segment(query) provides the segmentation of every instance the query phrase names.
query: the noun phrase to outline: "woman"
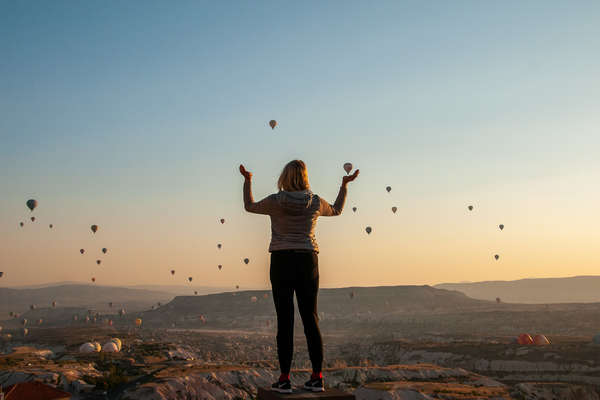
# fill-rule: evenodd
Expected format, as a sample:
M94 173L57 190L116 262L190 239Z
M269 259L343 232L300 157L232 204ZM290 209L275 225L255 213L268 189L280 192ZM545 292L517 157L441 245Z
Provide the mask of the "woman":
M318 216L336 216L342 213L347 191L347 184L355 180L359 173L358 169L351 175L344 176L336 201L332 205L311 192L305 163L300 160L293 160L284 167L277 184L279 191L258 202L254 202L251 189L252 174L240 165L240 172L244 177L244 205L247 212L270 215L272 236L269 248L271 254L270 277L277 318L277 345L281 374L278 381L272 385L272 390L283 393L291 393L290 374L293 352L293 339L294 311L293 296L295 291L299 310L304 327L312 369L312 374L309 380L304 384L304 388L315 392L324 391L322 371L323 353L323 344L318 324L317 299L319 282L318 261L318 247L314 233L316 223Z

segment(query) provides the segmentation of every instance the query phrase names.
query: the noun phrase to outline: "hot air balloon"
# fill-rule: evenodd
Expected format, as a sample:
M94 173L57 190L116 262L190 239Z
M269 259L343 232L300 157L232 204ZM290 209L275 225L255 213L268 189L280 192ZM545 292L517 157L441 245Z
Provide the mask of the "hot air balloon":
M30 306L30 310L34 310L36 308L35 304L31 304Z
M497 254L494 255L495 260L497 260L501 257Z
M356 212L357 211L357 207L352 207L353 212Z
M499 227L500 230L503 230L504 229L504 225L502 224L500 224Z
M248 258L244 258L243 262L247 265L248 264L250 260Z
M498 304L501 303L501 299L498 297L497 296L496 301Z
M96 233L98 229L98 226L96 225L91 225L91 229L93 233Z
M21 322L21 323L24 327L28 322L28 320L26 319L22 319Z
M193 278L192 277L188 277L188 281L191 282L192 282Z
M392 189L391 186L387 186L386 189L386 190L388 193L391 192Z
M469 211L472 211L474 207L471 205L469 205L468 208Z
M109 302L108 304L110 309L111 308L113 307L113 302Z
M95 277L92 277L91 280L94 284L96 280Z
M52 301L52 307L55 308L57 304L57 302L56 301Z
M53 228L53 224L49 224L49 228L52 229Z
M161 306L161 302L159 302L157 304L159 308Z
M350 292L349 295L350 299L352 299L356 296L355 295L354 291Z
M40 325L43 323L43 319L41 317L40 320L39 318L37 322L39 326Z
M19 223L20 227L23 227L25 225L23 224L25 223L21 222Z
M354 166L350 163L348 162L344 164L343 167L347 174L349 174L351 171L353 167Z
M83 254L84 254L85 250L84 249L80 249L80 253Z
M258 300L256 296L252 296L250 299L250 300L252 303L256 303Z
M29 331L28 330L27 328L23 328L23 329L22 331L24 336L27 336Z
M102 251L105 255L107 252L107 248L102 248Z
M172 270L170 271L172 276L173 275L175 274L175 270Z
M35 222L36 218L33 216L29 219L33 222Z
M521 345L532 345L534 342L532 338L529 334L525 333L521 333L518 337L518 344Z
M236 285L236 289L239 289L239 285Z
M137 326L138 328L141 327L142 323L142 319L140 318L136 318L135 321L136 328Z
M222 265L218 265L218 269L221 270L222 269Z
M533 341L536 346L540 346L549 345L550 343L550 342L545 335L539 334L538 334L534 336Z
M3 277L4 272L2 271L0 271L0 278Z
M118 314L122 317L126 313L124 308L120 309Z
M26 202L27 207L32 211L36 208L38 204L37 200L33 199L31 199Z
M223 218L221 218L220 221L221 224L224 224L225 223L225 219Z
M365 229L368 235L369 234L372 232L372 228L369 226L368 225Z
M217 245L218 249L221 249L222 248L222 244L220 243L218 244Z
M269 125L273 130L277 125L277 121L275 120L271 120L269 121Z
M99 259L95 261L97 262L96 263L99 265L101 264L101 260Z
M393 213L396 213L397 211L397 207L395 206L394 205L391 209Z
M194 291L194 294L197 295L199 293L196 291Z

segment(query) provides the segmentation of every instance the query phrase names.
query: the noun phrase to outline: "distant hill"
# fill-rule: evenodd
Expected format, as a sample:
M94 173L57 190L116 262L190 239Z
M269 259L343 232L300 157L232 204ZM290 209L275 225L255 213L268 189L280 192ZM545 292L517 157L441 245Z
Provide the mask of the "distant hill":
M50 308L52 301L57 301L57 307L73 307L93 309L101 311L109 310L108 302L113 302L113 308L119 308L124 307L129 310L140 310L147 309L158 302L167 302L174 298L172 294L159 291L83 284L67 284L63 285L26 289L4 288L0 287L0 320L9 318L9 311L22 313L28 310L33 303L38 308Z
M460 310L476 310L488 307L493 303L486 301L472 299L460 292L438 289L428 286L391 286L389 287L359 287L324 289L319 290L319 310L322 319L333 320L356 320L358 315L365 318L389 319L404 315L427 313L439 313ZM213 327L227 327L248 328L274 317L274 309L271 291L255 290L195 296L178 296L168 303L154 310L148 310L142 314L145 326L165 326L165 324L180 326L187 326L199 324L201 314L205 316Z
M498 296L503 302L536 304L545 303L569 303L600 302L600 276L574 276L576 277L524 279L511 281L490 281L467 283L446 283L435 285L435 288L459 291L472 298L486 300L495 300Z

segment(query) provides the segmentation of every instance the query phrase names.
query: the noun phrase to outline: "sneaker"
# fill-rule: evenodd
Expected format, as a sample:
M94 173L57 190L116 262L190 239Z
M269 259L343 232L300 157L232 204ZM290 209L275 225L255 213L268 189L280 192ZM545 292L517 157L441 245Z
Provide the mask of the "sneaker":
M304 389L314 392L325 392L323 380L322 378L318 378L316 379L311 379L304 384Z
M291 385L290 380L285 380L283 381L278 381L271 386L272 390L281 393L292 393L292 389Z

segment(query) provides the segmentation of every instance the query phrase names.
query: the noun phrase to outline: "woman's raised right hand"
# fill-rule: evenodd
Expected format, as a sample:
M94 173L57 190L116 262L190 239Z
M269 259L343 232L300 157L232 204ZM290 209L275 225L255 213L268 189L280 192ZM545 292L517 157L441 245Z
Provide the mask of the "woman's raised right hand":
M358 169L351 175L349 175L343 176L342 185L345 186L350 182L354 181L358 176L359 175L359 171Z
M239 167L240 172L244 177L247 180L251 180L252 174L251 172L247 171L243 165L241 163Z

